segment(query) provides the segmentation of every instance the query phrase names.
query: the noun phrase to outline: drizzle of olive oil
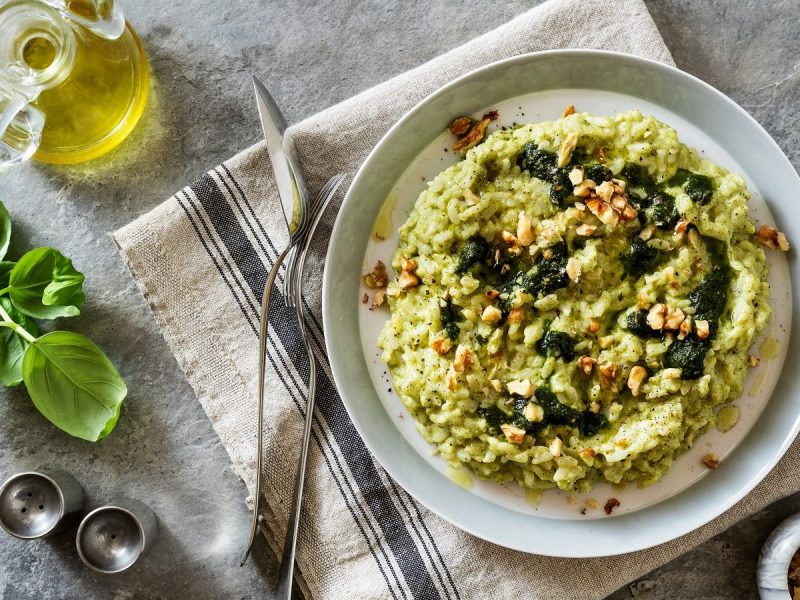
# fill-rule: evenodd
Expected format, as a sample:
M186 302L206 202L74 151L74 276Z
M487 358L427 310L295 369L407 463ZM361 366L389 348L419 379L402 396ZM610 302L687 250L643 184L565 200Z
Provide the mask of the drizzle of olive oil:
M756 379L750 391L750 396L756 396L758 395L763 384L765 380L767 371L762 369L761 369L759 373L757 374Z
M527 504L533 507L538 507L541 501L543 493L543 490L538 490L530 488L526 488L525 495Z
M393 191L387 196L379 213L375 221L373 232L373 236L377 241L382 241L390 237L393 231L392 220L392 213L398 199L397 193Z
M128 24L121 37L115 40L104 39L83 28L75 28L75 57L68 75L59 85L42 91L34 103L45 115L45 123L39 148L33 159L54 163L73 163L91 159L106 153L121 142L133 129L144 111L149 89L149 71L146 56L140 40ZM42 70L53 62L56 50L48 40L34 36L26 42L22 57L33 69ZM90 19L97 17L93 4L80 0L69 0L68 7L77 14Z
M769 337L764 340L759 349L759 354L761 359L766 360L774 359L778 356L780 349L780 344L775 338Z
M473 477L469 470L460 467L458 468L448 467L445 473L448 478L453 482L463 488L469 490L473 487Z

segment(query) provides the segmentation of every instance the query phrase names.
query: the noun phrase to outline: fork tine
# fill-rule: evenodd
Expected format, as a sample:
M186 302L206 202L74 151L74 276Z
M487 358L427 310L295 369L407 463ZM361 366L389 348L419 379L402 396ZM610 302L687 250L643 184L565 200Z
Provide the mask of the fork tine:
M293 283L294 278L293 274L295 270L294 265L298 254L296 245L290 251L286 261L286 268L284 274L284 280L282 290L286 306L290 307L294 307Z
M283 287L285 302L287 306L292 307L296 306L297 288L303 284L298 279L298 260L301 253L299 249L303 244L310 228L320 211L325 207L341 184L346 175L340 173L328 179L310 204L305 221L296 235L296 245L288 256Z

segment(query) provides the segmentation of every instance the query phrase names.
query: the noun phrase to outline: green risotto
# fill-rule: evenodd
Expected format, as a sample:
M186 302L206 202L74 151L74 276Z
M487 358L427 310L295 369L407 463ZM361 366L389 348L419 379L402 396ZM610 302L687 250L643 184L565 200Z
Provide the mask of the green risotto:
M418 424L419 433L453 466L465 465L481 477L497 482L515 481L528 488L586 491L597 481L651 485L714 423L717 408L739 397L748 367L748 350L770 316L766 261L747 210L748 192L742 177L702 158L679 141L674 129L634 110L612 118L577 113L555 120L496 131L430 182L400 230L400 240L392 265L398 277L386 289L391 315L380 336L379 345L397 391Z

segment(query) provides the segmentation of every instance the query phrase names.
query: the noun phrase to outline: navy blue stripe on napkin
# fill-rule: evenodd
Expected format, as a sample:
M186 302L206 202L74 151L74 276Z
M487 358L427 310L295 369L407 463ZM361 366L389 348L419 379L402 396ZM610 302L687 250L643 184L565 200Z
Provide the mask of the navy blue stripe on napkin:
M253 330L254 334L258 337L258 322L251 316L259 311L245 298L244 302L253 309L248 311L239 295L248 296L238 280L235 284L230 281L235 271L228 261L203 221L199 208L192 201L187 193L183 192L185 200L181 200L180 195L175 196L190 221L202 244L236 301L246 320ZM375 548L355 514L347 493L343 490L338 478L333 477L356 523L365 539L393 598L397 599L395 588L406 598L402 585L380 543L378 548L391 571L394 581L393 585L389 580L380 559L375 554ZM289 366L284 363L280 365L276 364L269 345L267 355L273 368L290 394L299 412L304 416L305 412L301 403L303 396L298 384L286 381L285 373L291 373ZM322 441L314 430L311 431L330 471L334 472L326 448L330 449L330 445ZM378 539L377 533L372 528L368 518L364 518L372 531L374 539ZM331 452L341 473L342 469L335 454ZM350 496L355 498L355 493L350 489ZM345 479L345 483L349 488L349 482ZM205 231L205 236L201 233L201 229ZM214 246L213 251L210 245Z
M427 566L399 511L392 501L363 442L355 430L327 374L320 368L319 406L357 484L361 495L381 528L407 585L415 598L435 599L440 597ZM211 176L207 175L192 186L192 191L205 212L236 266L234 270L227 259L223 268L229 270L228 275L237 271L259 302L267 276L267 269L243 229L222 191ZM287 354L303 377L308 376L308 364L303 355L303 345L297 333L294 311L285 307L280 291L275 289L276 302L270 315L270 321ZM208 253L220 255L218 247L214 253L202 238L208 239L212 236L206 231L206 237L195 224L195 229ZM447 597L451 597L434 562L430 560ZM240 308L252 325L252 312L247 310L236 297ZM234 178L227 174L247 203L246 198ZM267 242L272 245L261 224L256 221ZM239 296L228 282L225 274L221 273L234 296ZM366 536L365 537L380 567L380 562ZM231 194L231 200L238 203L235 194ZM435 553L440 557L438 550L433 543ZM452 583L452 579L448 571L447 578Z

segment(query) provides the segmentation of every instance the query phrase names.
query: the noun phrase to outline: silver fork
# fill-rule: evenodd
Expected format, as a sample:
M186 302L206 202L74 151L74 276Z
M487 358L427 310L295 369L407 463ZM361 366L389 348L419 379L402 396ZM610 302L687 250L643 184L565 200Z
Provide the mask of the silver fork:
M337 174L329 180L326 186L330 190L325 194L321 193L312 201L309 214L311 224L303 243L298 245L296 271L296 279L293 285L294 300L301 334L309 360L309 382L303 436L298 469L296 474L288 527L280 566L276 596L277 600L291 600L291 595L296 548L308 452L315 405L316 387L316 359L311 345L310 336L306 330L302 297L302 279L306 259L317 228L329 204L345 177L345 174Z
M296 307L296 288L301 285L299 278L299 258L301 243L297 243L288 253L285 261L286 265L282 290L286 306L291 307ZM344 174L339 174L329 179L304 212L307 213L308 219L307 224L310 224L319 208L325 201L325 197L328 191L327 186L340 186L341 180L333 181L338 177L344 177Z
M259 361L257 437L256 480L254 500L255 504L248 543L240 564L244 565L251 551L261 519L258 508L261 490L262 467L263 463L264 387L268 325L268 312L272 288L278 268L273 268L266 284L262 301L262 315L259 342ZM291 247L303 247L302 254L303 264L314 231L318 224L322 213L335 194L344 179L344 174L336 174L328 180L317 195L303 211L304 216L301 234ZM293 305L296 310L304 343L309 355L310 364L314 365L313 358L305 330L301 303L299 299L301 290L299 284L291 287L295 296ZM313 406L313 391L316 385L315 368L310 373L309 396L309 405ZM307 448L307 442L303 447L301 459L301 468L304 473ZM275 266L280 266L278 259ZM300 492L302 496L302 483ZM283 255L278 258L284 259ZM310 386L313 381L314 387Z
M297 259L298 255L297 247L293 247L289 252L285 262L286 266L284 276L284 280L282 290L286 306L291 307L295 307L296 270Z

